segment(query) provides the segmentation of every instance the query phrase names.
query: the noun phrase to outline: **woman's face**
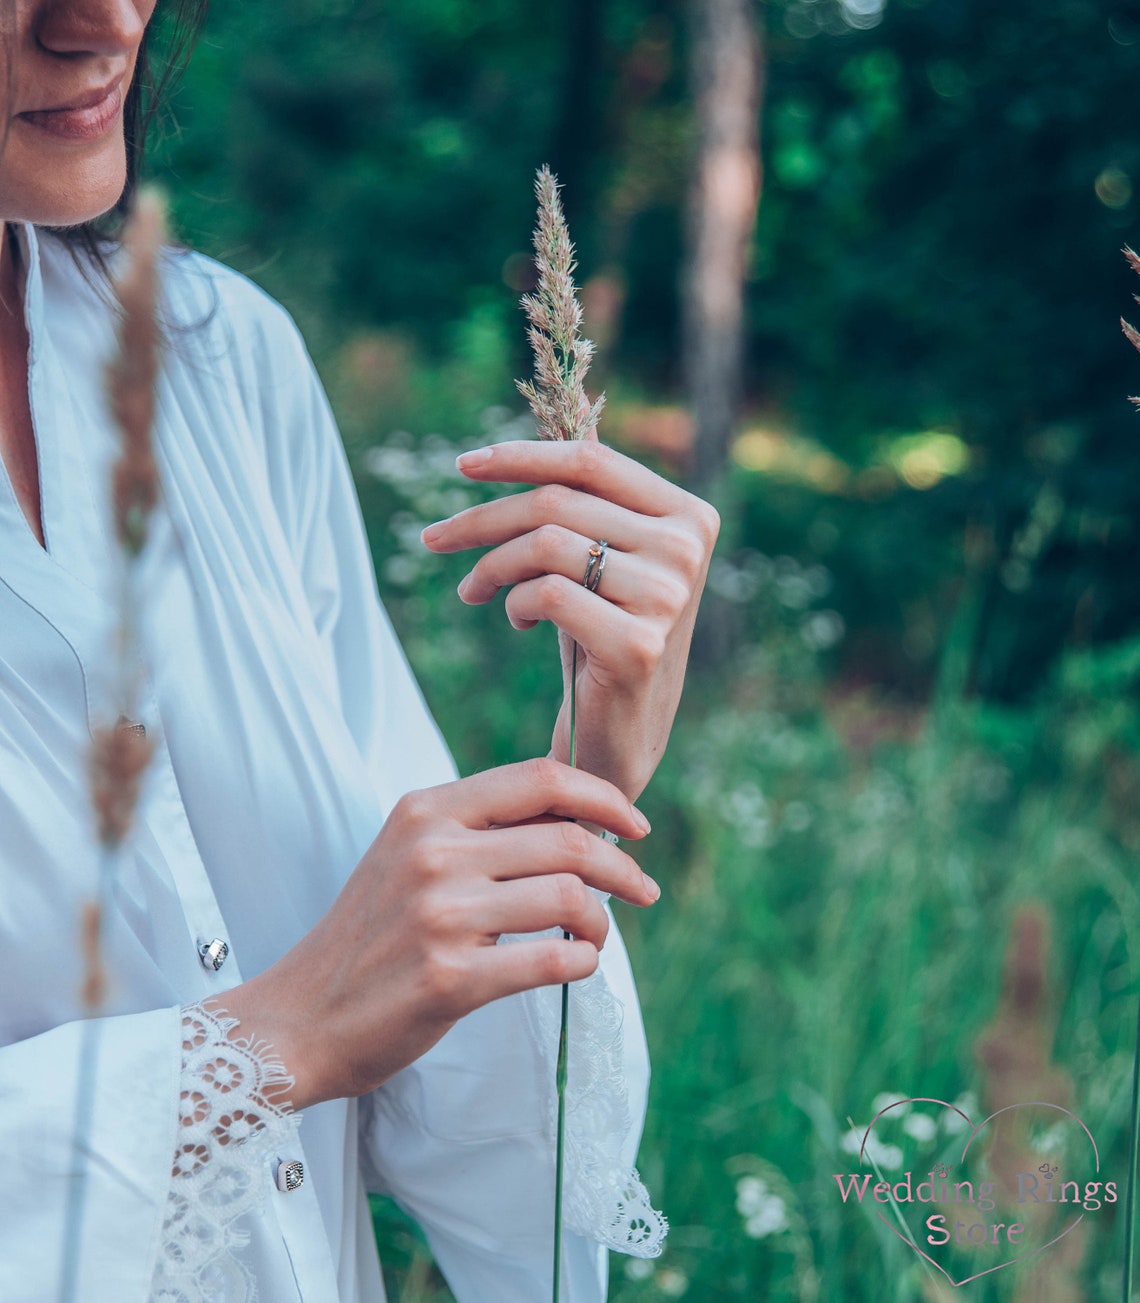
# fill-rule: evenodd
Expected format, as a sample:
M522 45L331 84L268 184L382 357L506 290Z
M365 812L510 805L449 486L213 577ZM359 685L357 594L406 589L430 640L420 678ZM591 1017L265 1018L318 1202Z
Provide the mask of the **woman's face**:
M2 37L8 64L6 135L0 155L0 219L63 226L85 222L115 206L126 181L123 108L145 28L157 0L0 0L5 14Z

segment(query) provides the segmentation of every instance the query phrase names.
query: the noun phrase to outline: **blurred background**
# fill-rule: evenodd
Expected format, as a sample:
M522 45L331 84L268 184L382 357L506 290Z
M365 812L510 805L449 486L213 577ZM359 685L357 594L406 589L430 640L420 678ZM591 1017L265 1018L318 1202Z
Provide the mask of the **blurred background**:
M561 176L607 408L601 437L712 498L725 518L685 700L668 756L643 803L656 831L638 853L666 889L656 910L619 915L639 980L655 1071L640 1171L673 1228L660 1260L612 1259L613 1300L1068 1300L1121 1298L1124 1205L1105 1204L1045 1255L953 1291L868 1208L842 1204L832 1174L859 1170L856 1135L893 1094L955 1100L977 1120L1006 1103L1045 1098L1075 1110L1097 1138L1104 1176L1124 1187L1140 964L1140 584L1137 580L1140 362L1119 331L1140 285L1119 251L1140 241L1140 9L1130 0L602 0L217 0L153 154L186 242L244 271L287 305L306 335L333 402L357 479L383 595L463 771L545 752L560 682L551 631L514 634L500 608L466 609L453 592L468 563L426 554L419 528L476 500L453 469L457 451L533 430L512 378L530 373L517 297L531 286L532 173L545 161ZM391 1296L402 1303L450 1298L414 1228L379 1200L374 1213ZM876 1153L886 1176L950 1152L960 1138L916 1111Z

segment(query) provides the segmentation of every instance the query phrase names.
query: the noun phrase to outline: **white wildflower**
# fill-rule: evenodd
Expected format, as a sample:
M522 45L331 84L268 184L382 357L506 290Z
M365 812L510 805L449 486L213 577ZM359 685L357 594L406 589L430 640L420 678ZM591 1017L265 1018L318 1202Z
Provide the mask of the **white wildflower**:
M937 1126L934 1120L927 1114L915 1112L906 1117L903 1123L903 1130L914 1139L920 1142L930 1141L937 1133Z
M899 1168L903 1160L903 1152L897 1145L882 1143L872 1132L864 1142L865 1128L855 1128L845 1133L839 1144L844 1152L857 1155L862 1151L864 1161L876 1164L881 1168L891 1170Z
M873 1099L871 1107L875 1116L887 1109L891 1109L891 1118L900 1118L909 1111L910 1107L909 1097L899 1093L885 1092L878 1095Z
M655 1281L658 1290L667 1297L678 1298L684 1295L689 1287L689 1278L680 1271L671 1268L667 1268L657 1273Z
M737 1181L736 1209L745 1222L745 1232L750 1238L759 1239L786 1230L790 1226L784 1201L770 1189L767 1182L756 1176L744 1176Z
M950 1134L960 1134L969 1129L972 1124L972 1120L977 1114L979 1106L977 1096L972 1092L964 1092L954 1103L954 1107L966 1115L970 1122L952 1110L944 1110L942 1117L942 1125L945 1131Z

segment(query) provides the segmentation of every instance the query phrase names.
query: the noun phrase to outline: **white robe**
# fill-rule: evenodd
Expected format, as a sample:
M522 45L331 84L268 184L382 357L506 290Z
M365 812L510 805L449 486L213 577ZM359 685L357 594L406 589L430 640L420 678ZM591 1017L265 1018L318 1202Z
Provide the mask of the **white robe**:
M101 1026L79 1275L84 1303L144 1303L162 1246L178 1120L181 1007L225 991L270 965L323 915L401 793L452 779L455 770L380 606L355 492L326 400L300 338L285 312L245 279L196 254L172 254L164 270L169 347L160 386L155 442L163 492L139 574L143 687L138 715L154 744L131 852L119 869L104 941L111 986ZM106 486L116 446L101 382L114 331L105 293L85 281L61 242L23 227L31 398L38 452L46 551L37 544L0 466L0 1296L4 1303L44 1303L57 1297L66 1202L74 1168L74 1117L81 1042L79 918L96 885L97 861L85 775L91 729L108 709L116 566ZM375 1300L384 1298L364 1187L386 1190L420 1222L460 1303L529 1303L549 1296L554 988L491 1004L462 1021L435 1048L364 1101L330 1101L307 1110L284 1158L304 1161L303 1187L282 1194L264 1162L264 1199L242 1225L250 1238L238 1255L265 1303ZM571 1170L564 1300L581 1303L605 1297L607 1242L622 1247L622 1217L650 1214L632 1168L644 1113L649 1067L628 961L615 928L603 952L602 976L585 983L571 1042ZM220 937L231 949L220 971L204 968L198 947ZM614 1214L612 1192L621 1188L628 1205Z

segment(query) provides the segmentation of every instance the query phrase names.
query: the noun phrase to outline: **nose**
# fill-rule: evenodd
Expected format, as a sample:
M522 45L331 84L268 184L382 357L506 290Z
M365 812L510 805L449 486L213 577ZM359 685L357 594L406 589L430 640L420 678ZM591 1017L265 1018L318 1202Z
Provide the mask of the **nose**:
M38 43L48 52L61 55L131 56L138 49L145 31L146 19L153 6L152 0L137 4L132 0L56 0L42 7L35 33Z

